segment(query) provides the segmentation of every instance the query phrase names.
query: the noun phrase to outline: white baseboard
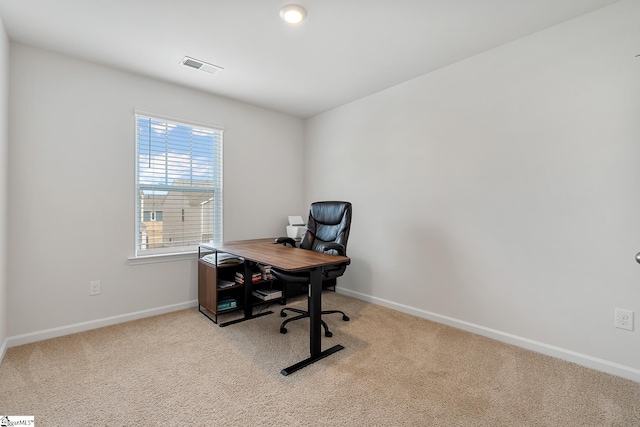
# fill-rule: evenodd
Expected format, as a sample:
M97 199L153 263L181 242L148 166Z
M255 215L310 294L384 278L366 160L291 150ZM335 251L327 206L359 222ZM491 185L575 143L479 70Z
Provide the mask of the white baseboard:
M6 353L6 351L8 347L8 339L5 338L0 349L0 362L1 364L3 360Z
M198 305L197 300L186 302L120 315L80 323L19 335L7 338L3 344L0 361L1 362L4 356L6 349L12 347L39 341L94 329L130 321L194 307Z
M336 292L368 302L443 324L503 342L583 366L634 381L640 383L640 370L613 362L583 354L566 349L485 327L457 319L376 297L336 286Z

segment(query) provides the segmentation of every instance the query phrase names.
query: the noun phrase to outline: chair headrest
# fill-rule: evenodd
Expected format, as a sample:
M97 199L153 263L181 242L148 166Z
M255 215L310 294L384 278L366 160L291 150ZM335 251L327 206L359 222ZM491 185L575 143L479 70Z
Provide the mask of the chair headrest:
M322 202L315 202L311 204L310 214L316 222L326 225L336 225L343 221L346 212L351 210L351 202L333 201L324 201Z

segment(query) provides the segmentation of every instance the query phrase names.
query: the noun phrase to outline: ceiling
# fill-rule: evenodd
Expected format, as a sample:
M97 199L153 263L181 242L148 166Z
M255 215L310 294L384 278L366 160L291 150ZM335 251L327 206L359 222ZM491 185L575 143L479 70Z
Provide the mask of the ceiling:
M307 10L307 19L297 26L286 24L279 18L279 9L290 1L280 0L0 0L0 15L11 40L182 85L300 117L306 118L352 101L615 2L620 0L301 0L297 2ZM216 76L180 65L185 55L222 67L223 71Z

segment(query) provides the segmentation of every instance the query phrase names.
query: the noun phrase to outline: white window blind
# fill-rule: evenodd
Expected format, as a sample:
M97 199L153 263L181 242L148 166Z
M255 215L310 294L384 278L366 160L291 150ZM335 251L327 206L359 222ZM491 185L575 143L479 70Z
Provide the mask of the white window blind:
M200 242L222 241L222 130L136 114L136 256L178 253L195 250Z

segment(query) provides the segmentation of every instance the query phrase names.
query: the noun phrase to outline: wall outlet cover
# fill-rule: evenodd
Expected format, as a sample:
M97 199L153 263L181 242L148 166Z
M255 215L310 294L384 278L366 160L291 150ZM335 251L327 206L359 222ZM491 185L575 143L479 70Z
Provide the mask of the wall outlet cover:
M91 296L95 295L99 295L101 291L101 283L98 279L97 281L90 281L90 285L89 294Z
M629 310L617 308L615 310L615 327L626 330L633 331L634 327L634 312Z

